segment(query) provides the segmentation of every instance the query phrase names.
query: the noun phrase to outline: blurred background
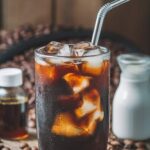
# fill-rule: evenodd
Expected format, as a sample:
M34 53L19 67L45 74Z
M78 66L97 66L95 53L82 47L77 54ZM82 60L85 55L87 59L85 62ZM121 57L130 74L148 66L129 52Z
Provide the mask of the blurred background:
M110 0L32 0L28 1L12 0L14 1L6 0L0 0L0 29L6 29L11 30L21 25L27 24L31 24L35 26L38 24L50 24L55 27L57 26L74 27L93 28L95 21L96 15L101 5L109 1ZM103 30L111 32L116 33L126 38L131 41L139 48L145 53L149 53L150 45L149 38L150 40L150 10L149 8L150 4L150 0L131 0L131 2L114 10L110 13L106 17Z

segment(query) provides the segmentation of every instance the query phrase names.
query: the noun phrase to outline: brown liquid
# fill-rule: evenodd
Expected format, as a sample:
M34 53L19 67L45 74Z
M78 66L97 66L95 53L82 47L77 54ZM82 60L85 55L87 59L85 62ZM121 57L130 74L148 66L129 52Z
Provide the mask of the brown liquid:
M27 102L26 100L22 102L18 100L14 99L9 99L5 100L0 98L0 137L10 139L23 139L27 137L28 135L26 129L27 106Z
M37 126L38 137L40 150L106 150L107 144L108 135L109 115L108 87L109 81L109 63L106 59L102 64L101 68L91 70L84 64L80 64L74 65L70 63L63 65L51 65L47 66L36 64L36 104ZM94 116L96 112L100 112L101 115L98 114L94 120Z

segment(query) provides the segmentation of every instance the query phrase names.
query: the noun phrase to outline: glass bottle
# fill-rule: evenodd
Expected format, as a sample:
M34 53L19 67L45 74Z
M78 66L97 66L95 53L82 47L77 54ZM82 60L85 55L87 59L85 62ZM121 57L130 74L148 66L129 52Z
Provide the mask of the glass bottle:
M27 116L27 97L22 87L23 81L22 72L20 69L14 68L3 68L5 69L0 69L0 136L1 138L14 139L23 139L27 137L28 135L26 128Z
M114 97L113 106L113 121L112 126L114 134L119 138L123 139L142 140L149 139L150 137L150 57L141 55L133 54L125 54L119 56L118 59L119 64L122 71L120 83L118 88Z

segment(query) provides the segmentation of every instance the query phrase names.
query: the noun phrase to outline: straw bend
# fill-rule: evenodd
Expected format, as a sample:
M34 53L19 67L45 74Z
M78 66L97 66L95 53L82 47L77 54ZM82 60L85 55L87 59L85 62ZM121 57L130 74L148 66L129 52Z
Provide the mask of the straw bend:
M114 8L119 6L125 3L131 1L129 0L117 0L107 3L103 6L101 8L98 12L96 20L95 27L93 32L92 39L91 43L94 45L98 45L98 43L100 35L102 28L102 24L103 26L104 19L107 13Z
M108 11L123 4L129 2L131 0L113 0L115 1L110 2L108 7Z

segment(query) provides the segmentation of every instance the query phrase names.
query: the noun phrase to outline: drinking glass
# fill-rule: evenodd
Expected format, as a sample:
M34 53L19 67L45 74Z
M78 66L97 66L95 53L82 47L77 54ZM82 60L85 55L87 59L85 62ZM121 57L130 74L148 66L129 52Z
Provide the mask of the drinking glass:
M35 54L35 65L36 87L36 111L37 127L37 131L39 146L40 150L105 150L107 146L108 135L109 127L109 79L110 53L108 49L100 46L97 47L101 50L101 54L96 54L92 53L87 56L74 57L72 56L59 56L50 54L46 54L42 53L43 47L36 49Z

